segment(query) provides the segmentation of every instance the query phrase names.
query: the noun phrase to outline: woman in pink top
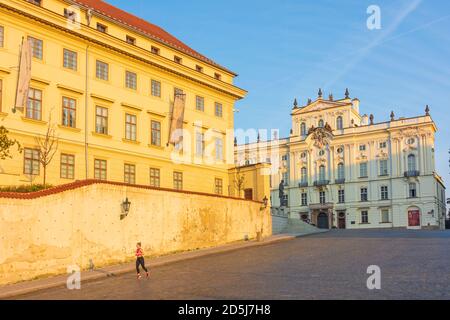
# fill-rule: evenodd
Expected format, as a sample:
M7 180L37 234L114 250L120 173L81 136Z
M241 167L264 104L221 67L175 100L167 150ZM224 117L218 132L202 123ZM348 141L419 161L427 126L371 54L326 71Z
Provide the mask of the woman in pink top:
M138 242L136 246L136 254L135 254L137 259L136 260L136 267L137 275L138 279L141 279L140 268L141 265L144 270L145 270L147 279L149 277L149 273L146 267L145 266L145 262L143 254L143 251L141 247L141 242Z

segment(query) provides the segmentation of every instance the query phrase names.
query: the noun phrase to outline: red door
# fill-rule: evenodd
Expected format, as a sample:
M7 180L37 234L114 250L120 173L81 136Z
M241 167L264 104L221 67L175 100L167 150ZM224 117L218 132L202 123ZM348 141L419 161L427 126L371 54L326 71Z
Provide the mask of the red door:
M409 210L408 213L408 225L411 227L419 227L420 225L420 214L419 210Z

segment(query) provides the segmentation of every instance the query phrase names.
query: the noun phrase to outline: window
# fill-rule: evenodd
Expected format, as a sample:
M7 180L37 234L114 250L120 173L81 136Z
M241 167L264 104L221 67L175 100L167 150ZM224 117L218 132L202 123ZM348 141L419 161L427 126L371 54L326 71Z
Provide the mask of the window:
M388 200L389 197L388 192L388 186L381 186L381 200Z
M321 191L320 190L319 195L320 204L325 204L326 202L326 200L325 191Z
M244 199L249 200L253 200L253 189L249 188L250 189L245 189L244 192Z
M76 12L67 8L64 8L64 16L68 19L73 23L75 23L76 22L78 17Z
M155 80L151 80L151 92L152 96L159 97L161 97L161 82Z
M107 81L109 78L109 66L108 64L97 60L96 65L96 76L98 79L105 80Z
M40 153L38 149L25 148L24 151L24 174L29 175L39 175L40 171L40 164L39 157Z
M96 109L96 133L108 135L108 109L106 108L97 106Z
M360 166L360 178L364 178L368 177L367 162L361 162L359 166Z
M368 216L368 211L361 211L361 223L365 224L369 223Z
M300 126L300 134L303 136L307 135L306 134L306 125L303 121Z
M41 0L29 0L27 1L33 4L41 6Z
M97 23L97 30L103 33L107 33L108 29L107 26L104 25L100 23Z
M223 193L223 180L219 178L215 178L215 193L219 195L222 195Z
M124 182L128 184L135 184L135 165L129 164L124 164Z
M4 27L2 26L0 26L0 47L4 47Z
M388 174L388 161L386 160L380 160L379 164L380 168L380 175L383 176L389 175Z
M30 87L28 94L28 98L26 112L26 117L30 119L39 120L41 120L42 108L42 91L37 89L31 88Z
M2 100L3 94L2 96L3 90L3 81L4 80L0 79L0 112L2 112Z
M152 46L151 47L151 53L158 55L160 54L160 49L156 47Z
M325 127L324 126L324 122L321 118L318 123L318 127L321 128Z
M215 115L218 117L222 117L223 115L223 108L221 103L216 102L215 105Z
M415 143L415 138L410 138L408 139L407 139L406 143L409 145L411 145Z
M32 55L33 57L38 59L41 60L43 59L43 41L32 37L28 37L28 40L31 44Z
M324 181L326 176L325 167L326 166L322 165L319 168L319 179L320 181Z
M301 196L301 205L303 206L307 206L307 193L302 193Z
M203 72L203 67L198 65L196 65L196 71L201 72Z
M341 180L345 179L345 168L343 163L339 163L337 167L337 177L340 181Z
M204 98L199 96L196 96L196 110L200 111L204 111Z
M136 38L132 37L127 35L126 37L126 41L127 43L132 45L136 45Z
M63 67L69 69L76 71L77 69L77 53L73 51L67 50L69 49L64 49L63 54Z
M196 155L197 157L201 157L204 155L205 145L204 134L200 132L196 132Z
M214 74L215 79L220 80L221 80L222 77L221 74L217 73Z
M215 141L215 157L217 161L219 161L223 160L223 142L222 138L216 138Z
M301 181L302 183L306 183L308 182L307 169L306 167L302 167L301 170Z
M341 203L345 203L345 190L341 189L343 190L338 190L338 202Z
M416 198L417 196L417 194L416 183L409 183L409 197L412 198Z
M342 130L343 128L343 118L340 116L338 116L336 120L336 127L338 130Z
M410 154L408 157L408 171L415 171L416 169L416 161L415 156L414 154Z
M283 172L282 175L282 179L284 183L285 186L289 185L289 181L288 181L289 179L288 172Z
M155 146L161 146L161 123L157 121L153 121L152 119L151 124L151 144Z
M173 181L174 189L178 190L182 190L183 188L183 173L181 172L174 172L173 175Z
M182 58L178 56L174 56L174 61L179 64L183 63L182 62Z
M126 72L126 79L125 83L127 88L135 90L137 89L137 74L133 72L127 71Z
M73 155L65 154L61 154L60 173L60 177L64 179L74 179L75 160L75 156Z
M71 98L66 97L62 97L62 124L63 126L75 128L76 126L76 100Z
M362 202L364 202L368 201L368 189L365 187L364 187L360 189L360 198Z
M175 87L174 90L174 96L181 95L185 94L184 93L182 89L178 88Z
M125 117L125 139L128 140L132 141L136 141L136 133L137 125L136 115L126 114Z
M380 142L379 145L380 150L381 149L386 148L387 144L386 142Z
M390 217L389 210L387 209L382 209L381 212L381 222L384 223L389 223L390 221Z
M105 160L94 159L94 175L95 179L102 180L107 180L107 161Z
M160 169L154 168L150 168L150 186L153 187L160 187Z
M282 155L282 161L287 161L288 160L288 156L286 155Z
M366 145L360 145L359 147L359 151L366 151Z

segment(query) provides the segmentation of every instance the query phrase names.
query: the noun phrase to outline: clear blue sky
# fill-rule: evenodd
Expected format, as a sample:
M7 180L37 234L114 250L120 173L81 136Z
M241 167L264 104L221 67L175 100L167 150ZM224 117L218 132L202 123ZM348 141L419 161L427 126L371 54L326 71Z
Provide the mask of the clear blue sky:
M379 0L375 1L355 0L318 0L314 1L298 0L171 0L159 1L137 0L109 0L109 2L162 27L196 50L238 73L235 84L249 91L248 97L237 104L236 128L279 128L282 136L287 136L291 127L290 114L294 97L304 104L308 97L315 98L319 87L323 87L326 97L331 91L337 99L342 97L346 87L350 89L351 96L361 99L360 113L374 114L376 122L389 120L390 111L394 110L397 116L411 117L424 114L425 105L430 104L431 114L439 129L436 137L437 171L445 179L446 185L450 188L450 177L448 164L450 141L450 3L446 0ZM381 8L381 30L367 30L367 6L375 4Z

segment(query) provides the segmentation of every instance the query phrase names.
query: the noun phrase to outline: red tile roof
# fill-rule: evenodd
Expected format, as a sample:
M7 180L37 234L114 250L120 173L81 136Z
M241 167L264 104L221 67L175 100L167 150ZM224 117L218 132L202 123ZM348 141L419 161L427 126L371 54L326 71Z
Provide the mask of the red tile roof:
M184 52L207 63L212 64L228 72L235 73L219 65L210 59L202 55L185 44L161 28L138 17L124 11L102 0L72 0L81 5L89 8L103 15L134 28L146 34L150 37L160 41L168 45Z

